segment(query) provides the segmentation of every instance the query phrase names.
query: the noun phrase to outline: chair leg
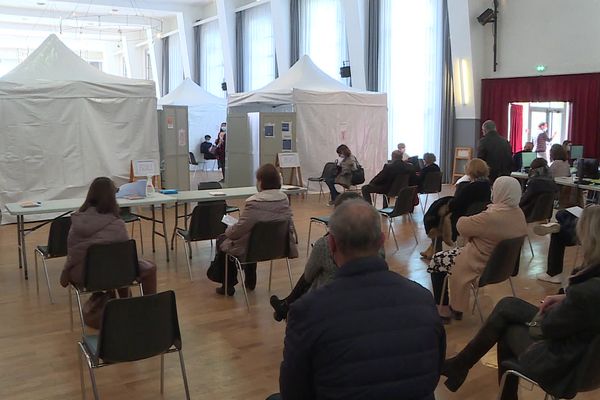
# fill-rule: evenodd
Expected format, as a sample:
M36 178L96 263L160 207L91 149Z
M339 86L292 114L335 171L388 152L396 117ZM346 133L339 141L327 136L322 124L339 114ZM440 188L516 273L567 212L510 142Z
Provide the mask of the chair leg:
M84 356L82 352L81 346L78 342L78 352L77 350L78 356L78 362L80 377L80 385L81 389L82 399L85 400L85 388L84 375L83 368Z
M399 250L399 248L396 237L395 232L393 228L393 218L388 218L389 228L395 243L397 251Z
M444 278L440 300L439 306L443 306L444 299L447 289L449 276L447 273L446 276Z
M50 281L47 266L46 259L42 257L42 261L45 275L48 292L49 297L51 305L55 303L54 302L51 289ZM36 284L37 282L37 276L36 278ZM37 269L36 267L36 271L37 273ZM36 263L37 265L37 260Z
M273 260L271 260L270 263L269 281L268 289L269 293L271 290L272 276L273 264Z
M80 319L82 331L82 334L85 335L85 325L82 311L82 307L80 295L78 291L76 290L75 289L75 293L78 305L78 308Z
M510 284L513 296L513 297L517 297L516 294L513 282L510 276L508 279L508 280Z
M471 284L471 288L473 292L474 296L474 307L472 312L474 313L475 307L478 310L481 321L482 324L484 321L483 315L479 304L478 297L479 287L475 288L474 284L472 282Z
M245 298L248 314L250 311L249 301L248 297L247 292L245 285L245 276L244 278L242 267L240 262L236 258L236 263L238 271L238 273L240 277L240 283L242 287Z
M324 196L323 188L322 183L323 182L319 182L320 187L319 198L319 202L321 201L321 197Z
M529 235L527 235L527 237L529 245L532 258L534 257L534 253L531 241Z
M290 263L288 258L286 258L286 261L288 272L290 282L290 286L293 291L294 284L293 286L293 280L291 270Z
M184 249L186 256L186 260L189 274L190 278L190 281L193 281L193 278L191 266L191 256L189 255L191 252L191 247L189 246L189 242L185 241L187 242L184 245Z
M39 288L38 269L38 254L37 249L34 253L34 258L35 272L36 288L36 292L39 297Z
M309 229L308 233L307 248L306 255L308 258L311 243L310 240L311 236L311 232L313 223L312 219L309 223Z
M73 318L73 306L72 302L73 294L70 284L68 288L69 294L69 306L70 324L70 328L72 332L73 330L74 325Z
M140 242L141 246L141 250L142 256L144 253L144 245L142 229L142 221L140 218L138 221L139 226Z
M178 351L180 362L180 364L182 375L184 386L186 397L187 400L191 399L190 398L189 389L187 378L187 374L186 372L184 360L182 350Z
M412 220L412 214L408 214L407 216L413 232L415 240L415 241L418 245L418 240L416 230L414 224Z
M164 354L161 354L160 367L160 390L161 396L164 392Z

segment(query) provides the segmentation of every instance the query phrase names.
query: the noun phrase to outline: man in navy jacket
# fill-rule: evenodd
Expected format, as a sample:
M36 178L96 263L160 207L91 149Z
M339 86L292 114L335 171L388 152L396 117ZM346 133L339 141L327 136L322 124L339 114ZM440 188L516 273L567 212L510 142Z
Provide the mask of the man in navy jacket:
M330 218L328 241L334 260L340 268L334 280L327 285L307 294L290 307L284 347L284 355L280 373L280 395L283 400L320 399L433 400L445 354L445 333L430 292L418 284L390 271L385 261L377 254L385 239L381 231L380 217L374 208L362 200L350 200L339 206Z

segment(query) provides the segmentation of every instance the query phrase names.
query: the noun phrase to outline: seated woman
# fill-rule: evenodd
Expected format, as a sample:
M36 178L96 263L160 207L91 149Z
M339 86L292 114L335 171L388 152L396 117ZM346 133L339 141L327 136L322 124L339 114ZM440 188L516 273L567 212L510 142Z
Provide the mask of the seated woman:
M274 310L274 316L275 320L280 321L286 318L290 305L304 294L310 290L315 289L331 281L335 275L338 268L331 254L327 240L327 234L315 242L305 267L304 273L300 278L290 294L285 298L280 300L277 296L273 295L270 299L270 303ZM339 195L336 199L334 206L337 207L345 201L352 199L359 199L363 198L356 192L346 192Z
M432 242L427 250L420 253L423 258L430 259L435 252L441 251L442 247L442 240L451 246L457 237L456 224L459 218L469 213L471 206L481 204L482 206L489 203L491 195L491 186L488 178L489 174L489 168L486 162L478 158L474 158L467 163L465 167L465 175L457 181L456 188L454 196L449 196L443 197L433 202L424 215L424 224L427 235L431 238ZM434 250L434 243L437 245Z
M85 201L78 211L71 215L71 226L67 241L68 256L60 277L60 282L63 287L67 287L71 283L78 285L83 284L84 278L85 260L88 248L92 245L126 241L130 239L124 222L119 216L119 208L116 198L116 188L112 180L106 177L99 177L94 180L90 186ZM142 258L139 262L139 280L142 285L144 294L156 294L156 264ZM129 289L119 290L119 296L124 297L129 294Z
M550 167L550 171L553 177L571 177L570 166L568 160L568 155L563 146L559 144L553 144L550 149L550 158L551 162Z
M537 158L532 161L528 175L529 177L525 191L522 196L519 205L525 215L529 215L532 212L538 198L541 194L548 193L556 193L558 190L558 186L554 181L546 160L542 158Z
M358 169L358 162L355 156L354 156L346 145L342 144L336 149L339 159L337 160L338 166L338 172L335 176L325 177L325 182L329 188L331 199L328 205L333 205L339 193L335 187L335 183L347 188L351 186L352 182L352 172Z
M439 306L444 278L449 274L448 286L450 297L450 307L446 296L439 307L439 313L445 323L449 323L451 318L462 319L462 312L468 308L470 292L469 286L482 272L494 248L503 240L527 235L527 226L523 212L519 207L519 202L521 195L521 187L518 181L513 178L504 176L496 179L492 192L492 204L484 211L473 216L460 218L457 225L458 232L468 242L464 247L436 253L431 261L428 271L431 275L434 296Z
M499 302L477 334L458 355L445 361L441 374L448 378L445 383L450 390L455 391L459 389L466 378L470 369L497 343L498 376L502 376L505 371L501 362L512 359L516 359L526 375L538 382L544 389L552 394L561 394L567 398L575 395L572 387L575 367L586 351L590 343L600 332L600 321L597 310L600 303L600 232L597 228L600 224L600 206L593 206L584 210L577 228L577 234L582 244L583 256L583 265L570 278L566 294L547 296L538 307L518 298L508 297ZM507 382L501 398L505 400L516 400L518 382L513 378ZM542 339L535 339L530 336L527 325L539 313L535 320L540 323Z
M418 188L420 193L422 190L422 186L424 182L427 175L432 172L440 172L440 168L436 163L436 156L432 153L425 153L423 156L424 165L420 172L418 177L419 179Z
M257 222L264 221L275 221L288 220L290 224L290 258L296 258L298 254L295 228L292 219L292 213L287 196L281 192L281 177L275 166L271 164L265 164L258 169L256 173L257 186L259 192L247 199L239 221L226 229L225 233L217 239L217 253L208 273L210 279L223 285L216 289L217 294L225 295L224 275L225 259L225 253L238 257L243 257L246 252L252 229ZM246 289L254 290L256 283L256 263L244 265ZM234 286L237 282L237 270L232 260L229 264L228 277L228 295L232 296L235 292Z

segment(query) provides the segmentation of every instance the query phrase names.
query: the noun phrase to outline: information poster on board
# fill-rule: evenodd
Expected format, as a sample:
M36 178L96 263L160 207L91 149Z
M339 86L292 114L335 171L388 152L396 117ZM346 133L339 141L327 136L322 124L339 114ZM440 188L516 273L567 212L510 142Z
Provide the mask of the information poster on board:
M264 125L264 136L267 138L274 138L274 124L270 123Z
M287 139L292 139L292 123L290 122L282 122L281 124L282 138Z
M291 168L300 167L299 157L298 153L278 153L278 155L279 167L284 168Z
M174 127L174 116L167 116L167 129L173 129Z
M134 176L139 177L155 176L159 174L157 170L156 163L154 160L134 160L133 163Z

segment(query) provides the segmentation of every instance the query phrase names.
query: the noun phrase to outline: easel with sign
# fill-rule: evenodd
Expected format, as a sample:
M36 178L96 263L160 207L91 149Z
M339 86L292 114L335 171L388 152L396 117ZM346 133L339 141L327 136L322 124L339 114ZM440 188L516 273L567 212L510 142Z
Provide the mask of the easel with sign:
M455 150L454 162L453 166L452 183L453 183L458 179L464 175L464 167L466 163L472 159L473 148L469 147L456 147ZM462 168L459 169L459 163Z
M284 170L289 170L289 176L290 178L288 183L282 182L282 184L293 185L303 187L302 178L300 167L299 157L298 153L285 153L278 153L275 162L275 164L283 178L284 175Z
M160 190L161 181L160 180L160 174L157 170L155 160L130 160L129 182L133 182L139 179L146 178L149 176L152 176L152 183L156 190Z

